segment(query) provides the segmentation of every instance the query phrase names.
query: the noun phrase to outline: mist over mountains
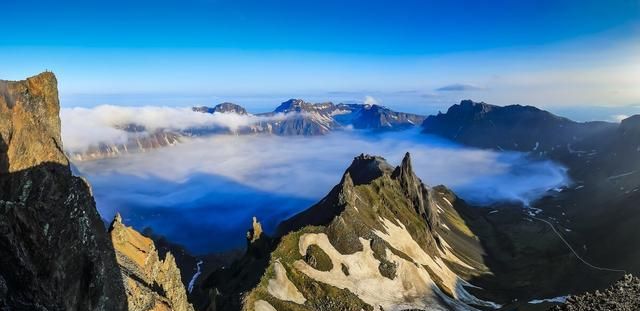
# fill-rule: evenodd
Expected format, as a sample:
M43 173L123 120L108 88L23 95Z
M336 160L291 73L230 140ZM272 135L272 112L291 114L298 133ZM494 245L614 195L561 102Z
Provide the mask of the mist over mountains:
M214 249L242 245L246 221L257 215L269 232L281 220L304 209L324 195L329 188L337 182L346 162L361 153L379 154L396 164L407 150L412 153L416 173L429 185L446 184L470 202L484 204L507 200L527 203L549 190L569 183L564 168L549 161L531 161L523 154L498 152L467 148L436 137L422 134L416 129L398 132L375 133L361 130L338 132L322 136L304 137L215 135L207 138L195 138L170 147L115 158L75 163L81 174L91 181L101 214L108 219L119 209L125 215L127 222L139 229L150 226L156 231L196 250ZM196 235L191 232L215 232L214 237Z

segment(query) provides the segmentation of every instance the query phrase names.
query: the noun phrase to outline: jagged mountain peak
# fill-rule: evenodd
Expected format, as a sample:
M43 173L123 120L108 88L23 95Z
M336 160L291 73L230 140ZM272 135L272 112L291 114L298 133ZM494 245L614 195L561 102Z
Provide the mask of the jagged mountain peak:
M280 105L273 111L277 113L280 112L289 112L293 111L300 112L305 110L309 108L308 107L312 105L311 103L308 103L301 99L290 99L286 101L280 104Z
M411 158L407 152L400 166L393 168L383 157L361 154L355 158L337 185L317 204L281 223L277 237L269 247L260 249L270 255L256 256L255 247L249 247L244 258L229 269L223 269L206 282L222 294L217 302L220 309L235 307L244 310L373 310L436 309L474 310L465 303L488 306L493 304L478 299L465 291L458 276L449 263L480 271L484 268L481 263L466 263L451 251L451 246L440 234L436 210L452 212L454 200L446 198L441 190L430 192L415 175L412 169ZM249 285L244 271L259 271L261 277ZM454 236L453 231L446 236Z
M166 252L164 259L160 258L154 242L131 227L124 225L121 215L117 213L110 227L109 231L116 254L116 259L120 267L127 295L128 310L159 310L194 311L193 307L187 300L187 294L181 279L181 274L174 257L170 252Z

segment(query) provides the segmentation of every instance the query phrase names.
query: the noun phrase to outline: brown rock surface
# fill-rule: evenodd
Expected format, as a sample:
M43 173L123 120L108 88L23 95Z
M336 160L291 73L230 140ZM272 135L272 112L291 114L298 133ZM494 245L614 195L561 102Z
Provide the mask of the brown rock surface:
M118 263L120 265L128 298L129 310L134 311L162 310L193 311L193 307L188 303L186 291L181 280L181 274L171 253L167 252L163 261L159 257L154 242L130 227L125 226L122 222L121 216L117 214L110 228L110 232Z
M23 81L0 81L0 310L126 310L126 299L114 252L96 208L89 186L80 178L72 176L67 159L63 153L60 132L59 106L56 77L51 73L47 72Z

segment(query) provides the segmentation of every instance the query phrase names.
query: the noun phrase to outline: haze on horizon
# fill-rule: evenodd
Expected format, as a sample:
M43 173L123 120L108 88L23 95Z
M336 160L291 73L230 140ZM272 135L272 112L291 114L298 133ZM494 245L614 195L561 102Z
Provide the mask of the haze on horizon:
M600 110L598 117L612 119L640 111L640 1L496 1L489 5L472 1L321 1L220 1L204 0L172 1L123 1L96 2L72 0L54 1L10 0L3 3L3 10L10 12L0 20L0 26L6 30L0 39L0 78L15 80L46 70L54 71L58 77L62 106L67 107L105 104L189 106L234 101L256 112L271 110L279 102L294 97L314 101L359 102L367 96L396 109L428 114L442 110L464 98L498 104L528 104L568 114L579 119L589 119L589 115L579 116L575 108Z

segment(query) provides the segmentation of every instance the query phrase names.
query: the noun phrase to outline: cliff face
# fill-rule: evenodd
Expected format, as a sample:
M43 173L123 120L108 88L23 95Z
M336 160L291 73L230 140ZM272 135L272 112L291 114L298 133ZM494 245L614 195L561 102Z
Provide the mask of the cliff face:
M171 253L167 252L164 260L160 260L154 242L150 239L142 235L130 227L125 226L122 222L121 215L117 215L110 228L110 234L116 254L118 263L121 269L128 300L128 311L159 311L163 310L186 311L194 311L193 307L188 303L185 289L181 279L181 274Z
M51 73L44 73L21 81L16 82L8 81L0 81L0 134L4 146L0 146L0 151L5 157L0 168L0 173L10 173L30 168L46 162L55 163L65 166L69 164L61 149L62 144L60 134L59 104L56 77Z
M62 150L60 131L59 107L56 77L51 73L44 73L23 81L0 81L0 310L126 310L126 299L114 253L103 224L97 212L90 188L85 181L72 175L66 158Z

